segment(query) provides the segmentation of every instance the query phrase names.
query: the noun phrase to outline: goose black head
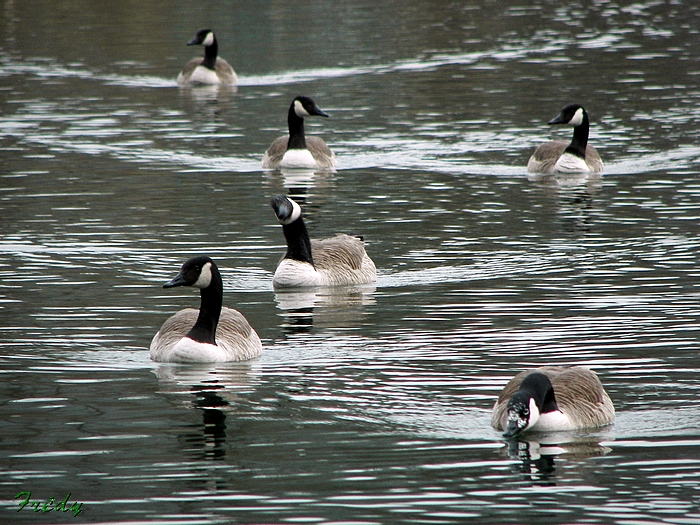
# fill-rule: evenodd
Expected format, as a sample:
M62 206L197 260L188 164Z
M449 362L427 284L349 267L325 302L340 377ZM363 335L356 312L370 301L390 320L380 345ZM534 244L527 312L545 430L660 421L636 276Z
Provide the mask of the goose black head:
M284 195L277 195L271 199L271 205L281 225L287 225L292 223L301 217L301 209L298 203L290 199Z
M532 427L538 422L541 413L557 410L553 387L549 379L544 373L534 372L524 378L517 392L512 395L508 402L507 422L503 437L511 438Z
M292 107L296 115L301 118L312 116L330 117L329 115L319 108L315 101L311 98L306 96L297 96L292 103Z
M559 115L547 123L550 125L554 125L558 124L576 127L580 125L588 118L584 108L578 104L571 104L562 108Z
M168 288L182 286L190 286L202 289L206 288L211 284L213 274L219 271L212 259L206 256L199 256L187 260L182 266L178 275L168 282L163 285L164 288Z
M187 44L188 46L197 45L202 45L206 47L212 45L215 41L215 37L213 31L210 29L202 29L196 33L195 37Z

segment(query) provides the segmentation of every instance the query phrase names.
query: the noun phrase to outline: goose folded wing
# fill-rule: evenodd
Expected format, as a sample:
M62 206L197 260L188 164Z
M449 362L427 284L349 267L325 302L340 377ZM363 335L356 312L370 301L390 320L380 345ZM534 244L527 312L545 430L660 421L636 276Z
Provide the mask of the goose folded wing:
M327 269L335 267L342 266L357 270L361 269L365 254L364 243L360 238L342 234L340 234L335 237L322 240L311 240L312 254L316 267L320 269Z

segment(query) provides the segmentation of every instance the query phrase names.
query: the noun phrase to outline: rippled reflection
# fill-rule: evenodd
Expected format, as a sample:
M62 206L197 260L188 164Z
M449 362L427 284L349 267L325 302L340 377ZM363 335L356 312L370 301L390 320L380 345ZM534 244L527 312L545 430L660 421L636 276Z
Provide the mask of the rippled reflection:
M158 365L154 372L158 378L161 393L170 400L175 401L187 408L192 408L201 414L201 421L184 430L181 438L185 441L188 451L193 457L214 460L223 460L227 452L227 428L236 424L226 420L235 417L239 405L245 401L244 393L253 390L259 379L248 364L238 364L230 367L199 366L189 367L174 365Z
M556 486L558 481L557 464L567 459L574 459L578 461L593 457L598 457L610 453L613 449L608 446L602 446L599 441L586 436L561 436L554 434L542 440L536 441L517 439L519 440L507 440L504 450L508 457L518 462L513 464L513 473L522 475L523 481L528 481L537 486Z
M370 285L359 287L347 287L319 289L287 290L275 292L275 299L277 306L283 313L286 330L290 333L309 332L314 327L338 328L355 325L362 322L364 318L371 314L367 307L377 304L374 295L376 288Z

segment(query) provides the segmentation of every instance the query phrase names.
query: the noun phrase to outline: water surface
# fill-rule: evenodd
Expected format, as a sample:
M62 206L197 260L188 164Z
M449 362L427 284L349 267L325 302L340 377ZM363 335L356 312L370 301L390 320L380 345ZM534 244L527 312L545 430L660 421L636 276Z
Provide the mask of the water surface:
M234 3L216 6L157 1L131 5L7 0L0 14L0 352L2 380L0 468L3 522L176 523L692 523L700 521L698 264L700 205L698 7L680 4L591 2L581 7L535 0L518 6L364 2ZM162 290L187 256L209 253L223 271L226 304L241 309L264 340L264 355L250 362L207 366L165 366L148 360L148 344L162 322L177 309L198 304L194 289ZM510 444L490 427L490 409L500 389L517 371L546 364L580 364L597 370L618 411L615 425L592 431L530 436ZM376 286L275 293L270 281L285 244L268 201L276 193L288 193L301 202L311 235L322 238L344 230L363 234L379 272ZM607 165L604 176L532 177L524 169L535 144L571 133L546 126L564 104L584 103L592 119L591 138ZM310 94L332 117L307 123L307 133L322 135L339 157L336 173L261 171L261 155L285 131L287 106L296 94ZM213 26L223 55L241 77L237 88L178 88L174 78L195 51L185 45L197 29ZM24 490L40 501L69 494L85 508L77 519L20 508L14 496Z

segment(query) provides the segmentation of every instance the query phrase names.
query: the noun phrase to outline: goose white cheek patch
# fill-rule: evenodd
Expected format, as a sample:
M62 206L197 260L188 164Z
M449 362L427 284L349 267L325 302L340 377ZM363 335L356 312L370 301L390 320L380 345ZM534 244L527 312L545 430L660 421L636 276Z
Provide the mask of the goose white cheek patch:
M204 40L203 39L202 45L204 46L208 46L212 45L214 40L214 36L212 32L209 32Z
M581 125L583 121L583 109L579 108L575 113L571 120L569 121L569 125L573 126L574 127Z
M295 100L295 112L298 116L302 118L309 117L310 115L299 100Z
M284 221L279 221L283 225L287 225L292 223L298 219L301 215L301 209L298 203L291 199L288 199L292 206L292 212L289 217L289 218Z
M211 263L207 262L203 267L197 280L193 285L194 287L202 289L208 287L211 283L212 278Z
M291 224L301 216L301 207L295 202L291 199L286 199L291 203L292 207L292 211L286 219L281 219L278 217L277 219L283 227L287 225L287 224Z

